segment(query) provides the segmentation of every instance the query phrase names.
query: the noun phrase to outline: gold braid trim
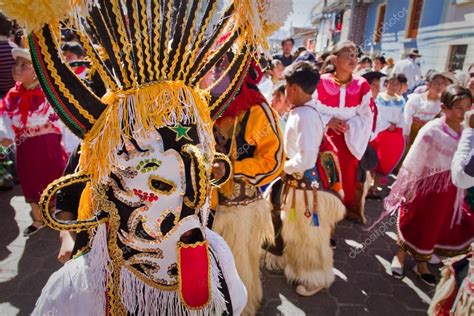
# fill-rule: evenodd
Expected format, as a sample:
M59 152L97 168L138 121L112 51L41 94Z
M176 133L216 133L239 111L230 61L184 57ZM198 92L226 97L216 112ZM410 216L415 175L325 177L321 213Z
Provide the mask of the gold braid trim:
M120 51L115 37L110 31L108 27L106 27L107 34L110 40L112 45L112 49L114 53L114 56L117 61L117 63L121 63ZM124 82L120 84L125 84L126 86L130 86L130 82L127 74L124 69L125 68L119 66L119 70L121 73ZM106 19L103 15L101 10L98 10L103 24L106 26L111 24L112 23L107 23ZM107 9L106 12L109 16L110 14ZM110 21L110 17L106 17L109 19Z
M226 174L220 179L211 179L211 185L214 187L219 187L225 184L231 178L232 174L232 163L227 155L220 153L216 152L214 156L214 160L223 162L226 166Z
M243 49L243 47L241 47L236 53L235 51L234 57L231 62L222 75L213 82L212 85L205 89L209 92L219 84L235 65L239 58L238 58L241 53L242 53ZM244 60L243 64L245 65L245 61L247 60ZM233 85L229 85L230 88Z
M136 86L137 84L137 77L132 75L135 73L133 67L133 63L131 58L132 52L132 47L133 43L130 42L126 33L126 25L122 17L122 14L119 2L121 0L116 0L112 1L111 0L113 13L115 14L117 20L116 20L118 27L117 31L119 35L122 46L123 54L125 57L125 62L129 72L133 77L133 85ZM117 49L117 54L118 52L120 56L120 49L114 44L113 50ZM128 81L126 74L124 80Z
M145 48L144 50L145 54L145 62L146 60L147 71L152 82L154 80L152 79L154 75L153 66L151 62L151 53L150 55L151 50L150 46L149 29L147 21L147 15L146 11L147 7L146 5L146 1L142 1L141 14L142 31L141 31ZM147 80L145 78L145 76L143 80Z
M235 85L241 77L243 71L247 63L248 58L250 58L250 52L247 50L240 66L233 79L229 85L229 87L235 87ZM215 109L218 105L221 105L221 103L226 96L226 95L228 91L225 91L211 106L210 104L210 109L211 111Z
M168 13L166 17L167 26L164 44L164 56L163 63L161 69L161 78L165 79L165 78L169 79L171 78L167 78L168 68L168 58L169 58L167 50L169 42L170 35L171 29L171 23L172 3L174 1L168 1Z
M66 97L70 104L71 104L77 109L80 114L92 124L96 121L92 115L79 105L78 101L71 94L62 80L57 71L52 60L52 57L49 52L45 40L43 33L38 31L37 35L38 43L41 48L41 52L44 56L44 60L47 68L51 76L54 80L62 94ZM50 32L53 33L51 29L50 28Z
M208 299L203 305L194 307L187 304L187 303L183 296L182 281L181 275L182 274L178 273L178 280L179 290L178 292L182 303L187 309L192 310L200 310L208 306L212 298L211 287L211 263L208 242L209 241L205 240L201 242L197 242L193 244L186 244L182 242L178 242L178 252L177 250L178 258L178 270L181 271L180 267L181 265L181 253L180 249L187 249L191 248L195 249L195 248L203 246L205 248L207 256L208 270L207 268L208 276L207 282L208 288Z
M173 79L178 78L178 74L175 75L175 70L177 66L178 62L182 57L180 53L180 52L182 45L183 38L179 38L179 42L175 52L171 67L169 73L175 78L170 78L168 79ZM185 29L186 21L188 16L189 15L185 12L181 26L181 30L184 31ZM191 11L189 14L192 14ZM176 29L176 24L175 27Z
M134 25L136 32L138 36L138 39L135 39L135 45L137 48L137 55L135 59L138 65L138 71L143 82L145 79L145 75L144 70L145 72L144 62L142 40L143 42L143 36L142 32L146 33L146 23L142 31L140 28L139 19L140 19L138 14L139 14L137 5L137 1L132 1L133 9L133 13ZM141 81L140 84L142 83Z
M108 241L108 249L110 257L107 290L109 309L110 307L110 315L127 315L126 310L122 302L120 287L120 272L121 268L124 264L123 254L117 243L117 238L120 225L120 216L117 208L114 203L107 198L106 192L104 186L100 186L91 188L94 207L94 209L98 209L107 211L109 215L107 239Z
M197 14L195 14L193 19L189 37L187 45L187 48L189 49L185 49L183 56L182 61L179 65L179 67L177 75L178 80L181 80L184 76L184 71L183 69L185 62L183 61L187 60L188 56L191 52L190 52L192 48L191 44L192 44L191 40L193 36L191 35L194 29L195 31L198 18L197 20ZM194 54L196 50L195 48L194 52ZM214 5L215 7L215 2Z
M153 47L154 67L154 73L155 79L157 82L160 78L159 59L159 48L160 42L159 44L160 25L159 21L160 11L160 1L155 1L154 4L155 5L154 12L154 16L155 20L151 21L152 25L153 33L152 41L153 39Z
M193 50L189 51L186 53L183 65L186 63L188 64L188 68L183 70L183 74L182 78L187 79L189 72L191 68L192 64L196 62L196 56L199 51L199 48L201 44L205 34L207 27L205 26L209 25L211 19L214 15L215 11L217 8L217 2L219 1L215 1L207 18L206 21L202 21L200 31L197 35L195 44L193 44Z
M39 206L42 218L47 225L53 229L60 231L82 231L98 227L99 225L108 221L107 216L101 219L85 221L64 221L64 222L56 220L49 212L51 199L52 200L58 190L76 183L82 183L90 180L89 176L80 173L78 174L73 174L62 177L49 184L42 194L39 202Z
M104 68L103 63L98 60L96 55L95 50L91 44L88 37L87 37L85 32L78 32L80 39L81 43L82 43L85 50L92 63L92 64L99 74L102 80L106 83L107 87L105 88L113 89L117 89L117 85L116 84L112 79Z
M204 203L210 189L208 179L210 175L209 174L208 170L206 170L205 159L203 155L196 146L188 144L183 146L182 150L181 150L183 154L190 156L193 160L199 171L198 178L198 188L194 188L194 197L192 201L185 195L184 200L185 205L192 209L199 209Z

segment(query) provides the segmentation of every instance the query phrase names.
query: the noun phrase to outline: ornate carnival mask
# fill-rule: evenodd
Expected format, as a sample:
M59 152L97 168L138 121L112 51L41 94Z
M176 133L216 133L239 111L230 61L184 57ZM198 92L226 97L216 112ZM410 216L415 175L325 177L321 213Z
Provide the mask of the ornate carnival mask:
M216 159L226 161L224 157L215 154L212 125L234 98L249 68L250 62L259 44L268 48L267 37L282 26L292 5L292 1L274 0L234 0L223 11L219 6L220 1L106 0L83 1L69 0L54 0L37 2L33 9L29 2L7 1L0 4L1 10L33 31L29 36L30 51L37 76L49 102L69 129L83 140L78 173L58 179L45 190L41 203L43 215L48 225L57 230L90 230L96 244L103 239L106 244L95 252L108 256L106 271L108 304L112 314L136 313L139 304L128 296L147 295L151 304L171 302L182 304L186 312L207 307L210 300L208 263L211 257L204 232L207 214L204 204L208 197L210 185L219 185L230 176L230 163L223 179L211 180L211 165ZM85 220L59 221L48 213L50 202L57 190L77 182L87 182L90 189L91 217ZM78 78L60 55L60 26L67 26L74 31L92 65L91 77L107 89L106 95L97 95ZM198 90L199 82L221 59L230 49L233 53L227 68L207 90ZM217 96L209 93L224 78L229 78L228 87ZM199 265L200 273L189 273Z

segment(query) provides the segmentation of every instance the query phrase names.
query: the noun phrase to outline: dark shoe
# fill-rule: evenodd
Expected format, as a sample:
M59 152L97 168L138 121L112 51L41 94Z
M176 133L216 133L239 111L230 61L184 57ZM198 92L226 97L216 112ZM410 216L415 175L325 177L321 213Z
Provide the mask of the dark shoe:
M0 190L4 191L13 189L14 185L13 177L9 174L7 173L0 177Z
M400 279L402 279L404 276L404 271L403 266L400 262L397 256L394 256L392 260L391 267L392 276L395 278Z
M366 199L371 200L382 200L382 195L381 197L378 193L374 192L370 192L366 195Z
M415 264L413 271L414 269L415 274L426 284L430 286L435 287L437 283L436 284L436 279L434 275L430 273L427 273L423 274L419 273L416 265Z
M23 232L23 234L25 237L33 235L43 228L46 226L42 225L38 227L37 227L33 225L29 225Z
M337 244L335 239L331 238L330 239L330 245L333 250L335 250L337 248Z
M366 222L366 221L365 217L362 216L353 212L352 213L350 209L347 209L346 215L345 217L347 220L355 222L361 224L365 224Z

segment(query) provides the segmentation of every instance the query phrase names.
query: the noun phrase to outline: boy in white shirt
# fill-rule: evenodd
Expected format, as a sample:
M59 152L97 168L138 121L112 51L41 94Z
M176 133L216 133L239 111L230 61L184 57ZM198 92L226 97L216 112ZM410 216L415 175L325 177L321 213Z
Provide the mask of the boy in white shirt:
M324 125L312 97L319 80L319 74L313 66L306 62L299 62L292 65L285 70L287 99L291 106L285 132L285 150L289 159L285 163L282 177L284 181L283 196L283 211L281 215L283 223L282 234L284 245L282 260L285 275L288 280L298 283L296 290L297 294L304 296L310 296L331 285L334 280L333 265L333 251L330 246L330 239L331 231L335 224L345 216L345 208L340 199L336 194L319 190L320 184L320 178L316 164L324 132Z

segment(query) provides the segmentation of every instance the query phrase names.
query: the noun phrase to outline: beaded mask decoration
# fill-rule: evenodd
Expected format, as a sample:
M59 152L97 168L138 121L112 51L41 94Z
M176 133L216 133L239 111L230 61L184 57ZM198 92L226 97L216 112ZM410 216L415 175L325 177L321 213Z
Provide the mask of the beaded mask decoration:
M61 119L73 133L82 139L80 162L77 173L58 179L45 190L40 204L45 222L54 229L75 231L90 230L96 245L102 232L106 241L97 252L107 258L104 270L107 278L104 282L107 308L112 314L141 313L154 309L159 314L172 304L179 305L174 314L185 314L195 310L219 314L222 310L216 285L218 279L213 271L214 264L206 239L207 202L210 187L222 184L231 174L229 160L214 151L213 123L223 112L237 94L258 47L268 48L267 37L282 26L292 8L292 2L283 0L242 0L228 1L224 9L218 0L88 0L38 0L33 7L28 0L0 2L0 10L26 27L31 32L28 38L34 67L46 97ZM63 27L72 29L84 48L92 69L107 89L106 95L97 95L77 77L60 54L60 34ZM49 214L50 201L59 189L78 182L86 182L91 206L89 218L75 221L60 221ZM208 87L200 90L200 82L229 50L233 52L228 68ZM212 164L217 160L226 163L226 175L220 179L211 179ZM229 85L218 96L209 93L224 78L229 78Z

